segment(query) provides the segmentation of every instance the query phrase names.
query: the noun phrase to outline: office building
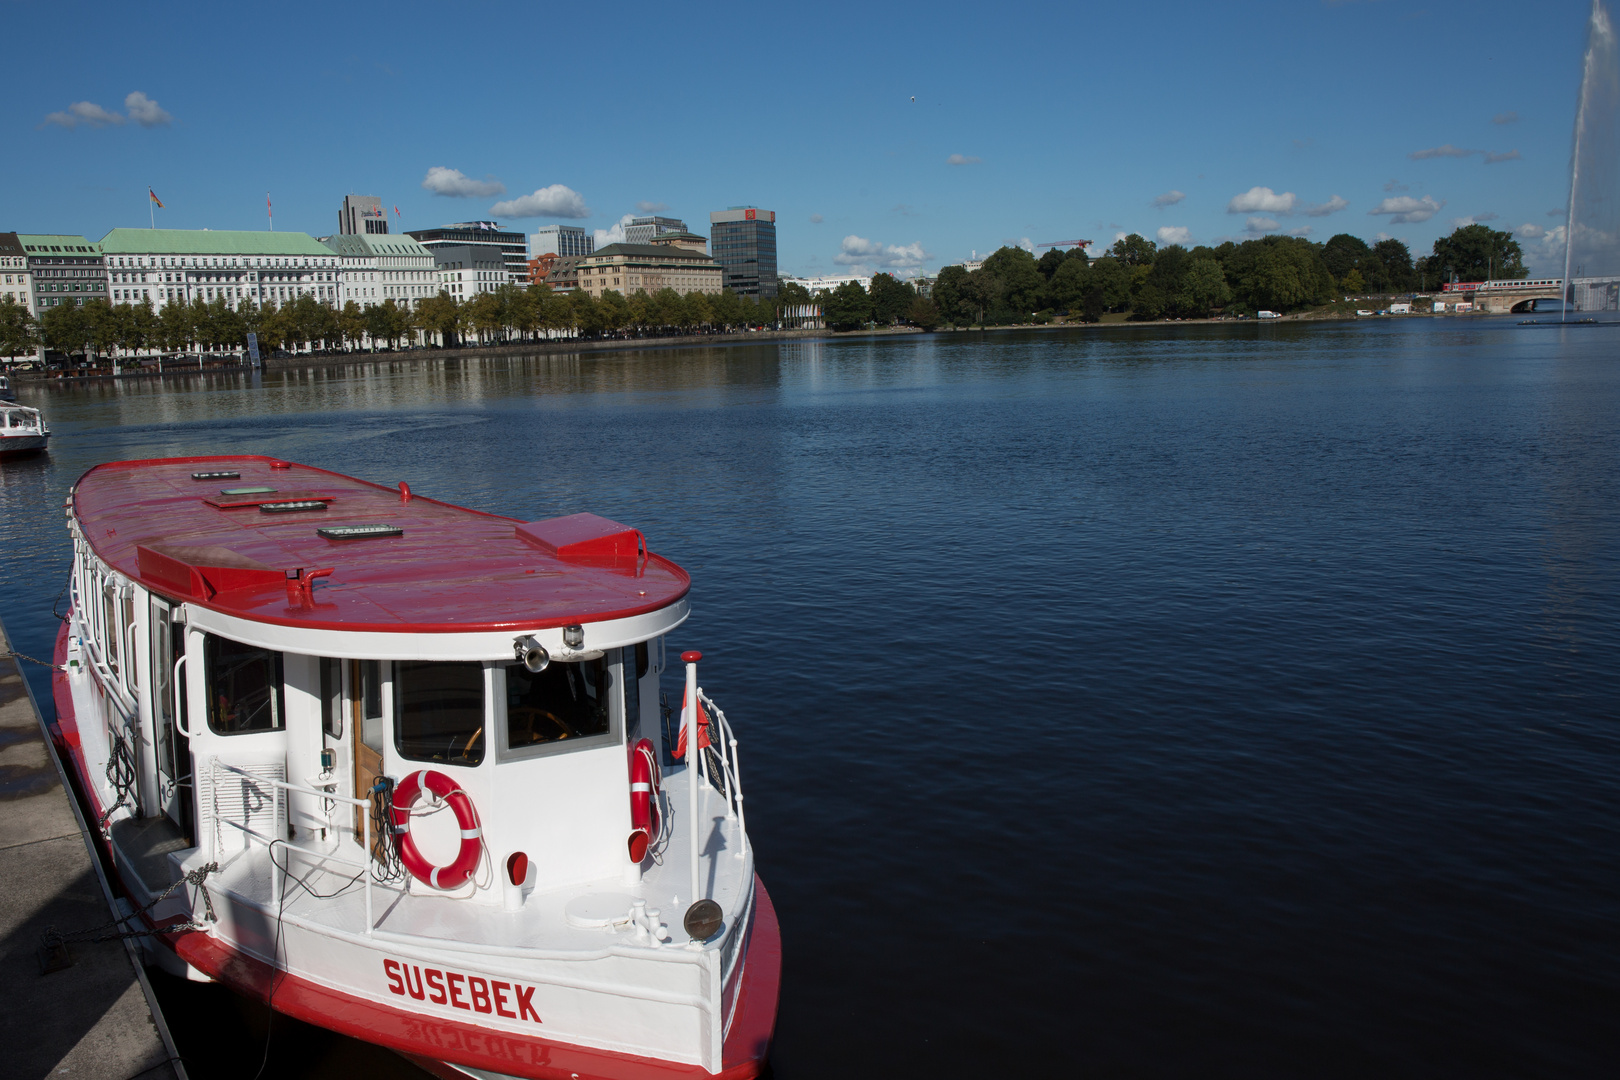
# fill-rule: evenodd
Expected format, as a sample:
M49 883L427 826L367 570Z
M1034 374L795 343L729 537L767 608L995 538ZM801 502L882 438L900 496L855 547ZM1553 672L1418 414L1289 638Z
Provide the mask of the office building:
M459 245L440 245L431 250L437 264L442 288L458 301L467 301L482 293L492 293L509 282L507 266L502 251L489 244L463 244Z
M651 243L655 237L665 233L690 231L683 220L657 216L634 217L625 228L625 243L642 244Z
M474 246L487 248L500 254L509 284L523 286L528 280L528 257L526 237L521 233L501 230L497 222L485 220L457 223L431 229L411 230L406 233L427 248L439 259L438 249L446 247Z
M49 308L70 304L81 306L89 300L108 299L108 282L107 267L102 250L80 235L58 235L17 234L17 240L24 251L25 267L33 292L32 312L41 318Z
M671 231L656 235L650 242L655 245L680 248L699 252L708 255L708 240L700 235L685 231Z
M434 254L409 236L371 235L330 236L320 242L340 259L338 308L351 301L366 309L393 298L398 306L414 309L423 299L437 294L441 286L441 276Z
M340 235L385 235L390 232L386 212L378 196L364 196L350 195L345 197L340 213Z
M305 296L337 306L341 263L337 254L307 234L296 232L119 228L111 231L100 241L112 303L150 301L159 308L168 303L222 300L233 309L244 301L281 306Z
M620 243L609 245L577 261L578 289L599 298L604 291L613 290L625 296L641 290L651 294L667 287L681 294L693 292L716 294L723 288L721 265L706 254L676 245Z
M35 313L26 253L16 233L0 233L0 296L9 296L31 313Z
M753 207L732 207L725 211L711 213L711 254L725 269L725 285L740 295L774 299L777 294L777 248L774 212Z
M529 242L530 258L536 258L541 255L550 254L562 257L576 257L592 254L594 250L594 236L581 227L560 225L544 226L530 235Z

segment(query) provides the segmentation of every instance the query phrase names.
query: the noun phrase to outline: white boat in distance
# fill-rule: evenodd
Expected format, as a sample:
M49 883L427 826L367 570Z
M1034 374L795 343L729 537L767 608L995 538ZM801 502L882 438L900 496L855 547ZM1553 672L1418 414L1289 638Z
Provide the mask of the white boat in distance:
M39 410L11 403L2 403L0 407L0 460L36 454L47 449L50 432Z
M736 741L725 716L696 684L697 652L683 654L687 685L678 736L658 700L666 637L687 619L690 579L678 565L649 551L641 532L587 513L531 523L463 509L390 488L271 458L245 456L121 462L95 467L80 479L65 504L74 547L70 612L56 643L57 742L75 769L154 962L187 978L219 981L290 1016L393 1049L441 1077L754 1077L766 1065L780 981L780 934L745 828Z

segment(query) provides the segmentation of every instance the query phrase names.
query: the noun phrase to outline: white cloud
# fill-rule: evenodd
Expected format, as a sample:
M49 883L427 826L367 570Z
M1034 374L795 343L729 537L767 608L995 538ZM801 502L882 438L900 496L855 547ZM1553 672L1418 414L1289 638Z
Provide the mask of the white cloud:
M1409 190L1409 186L1398 182L1397 180L1392 179L1383 186L1383 190L1387 192L1401 191L1405 191Z
M1289 230L1284 234L1293 237L1308 237L1312 231L1312 227L1308 226L1304 226Z
M537 217L547 217L577 219L588 217L592 214L580 194L562 184L554 184L537 190L530 194L495 204L490 212L493 216L518 218Z
M1345 209L1349 205L1348 201L1337 195L1333 195L1327 202L1300 208L1300 212L1306 216L1315 217L1324 217Z
M1545 236L1548 230L1533 223L1526 223L1512 231L1515 237L1530 240L1538 240Z
M1393 235L1380 231L1375 233L1375 240L1380 242L1392 239L1394 239Z
M977 164L982 162L982 157L965 155L958 153L953 153L947 159L947 164L956 166Z
M1175 227L1165 226L1159 228L1156 235L1158 243L1162 246L1166 246L1175 244L1186 245L1191 243L1190 229L1184 225Z
M1519 120L1519 116L1516 111L1510 110L1506 112L1496 114L1493 118L1493 123L1499 125L1503 125L1515 123Z
M130 118L143 127L148 128L172 124L173 117L156 102L140 91L135 91L126 96L124 104Z
M635 204L638 211L644 214L655 214L665 210L669 209L668 204L661 202L643 201L639 201Z
M1427 195L1420 199L1406 196L1388 197L1367 213L1373 216L1390 215L1391 224L1421 223L1430 219L1444 206L1444 200L1438 201Z
M1279 194L1268 187L1252 187L1248 192L1231 198L1227 208L1227 213L1258 213L1287 215L1292 213L1298 201L1297 197L1292 191Z
M459 170L436 165L428 170L421 184L422 188L440 196L483 198L504 194L506 190L505 185L495 179L476 180L465 175Z
M1547 230L1537 238L1538 242L1528 245L1525 252L1527 260L1532 266L1543 268L1540 273L1550 275L1562 275L1566 251L1566 227L1561 225Z
M1032 253L1034 252L1034 246L1031 239L1027 237L1023 237L1018 240L1011 246L1015 246L1021 248L1026 251Z
M1408 157L1414 160L1422 160L1442 157L1465 158L1481 153L1481 151L1461 148L1448 143L1437 147L1411 152Z
M812 224L819 224L824 222L824 215L817 213L810 215L810 219L809 219Z
M875 269L888 270L907 270L916 268L931 257L918 242L901 246L887 245L852 234L843 239L840 253L833 260L837 265L860 268L862 273Z
M1508 151L1499 153L1493 152L1485 152L1483 161L1487 165L1522 159L1521 158L1520 152L1516 149L1512 149Z
M124 124L126 118L121 114L109 111L97 104L86 101L72 103L66 111L52 112L45 117L44 125L55 124L67 128L83 125L96 128Z
M1258 235L1275 231L1279 228L1279 223L1274 219L1261 216L1250 216L1246 222L1246 232Z
M608 229L594 229L595 248L598 250L610 244L624 242L625 238L625 230L635 215L625 214L612 226Z
M1185 194L1178 190L1171 190L1155 197L1152 201L1151 205L1156 208L1163 208L1181 203L1185 198Z

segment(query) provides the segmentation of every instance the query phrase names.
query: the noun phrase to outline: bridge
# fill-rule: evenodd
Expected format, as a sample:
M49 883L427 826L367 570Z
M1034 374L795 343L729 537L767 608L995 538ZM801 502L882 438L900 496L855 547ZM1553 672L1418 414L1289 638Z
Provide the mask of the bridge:
M1442 288L1447 300L1473 301L1477 312L1496 314L1534 312L1538 301L1555 308L1563 301L1563 278L1543 278L1538 279L1518 279L1447 283ZM1579 290L1584 279L1576 279L1576 286Z

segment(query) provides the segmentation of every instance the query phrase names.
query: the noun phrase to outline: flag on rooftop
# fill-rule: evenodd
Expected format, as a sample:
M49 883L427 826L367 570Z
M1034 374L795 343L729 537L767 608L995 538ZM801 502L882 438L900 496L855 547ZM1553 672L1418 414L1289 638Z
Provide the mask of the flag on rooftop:
M164 205L151 188L149 188L149 195L151 202L155 204L159 208L164 208Z

